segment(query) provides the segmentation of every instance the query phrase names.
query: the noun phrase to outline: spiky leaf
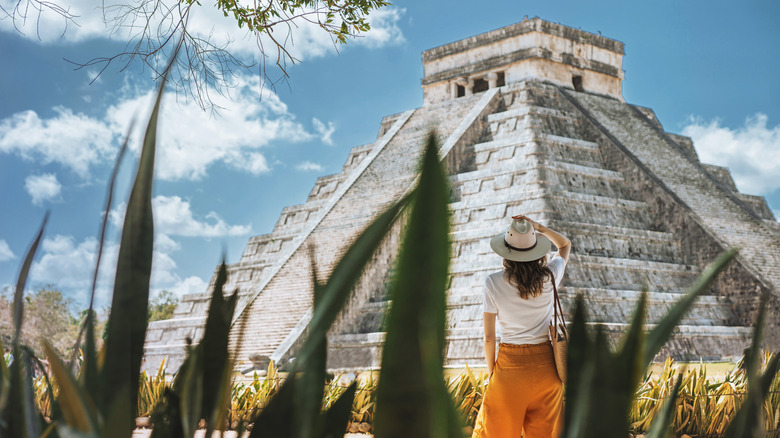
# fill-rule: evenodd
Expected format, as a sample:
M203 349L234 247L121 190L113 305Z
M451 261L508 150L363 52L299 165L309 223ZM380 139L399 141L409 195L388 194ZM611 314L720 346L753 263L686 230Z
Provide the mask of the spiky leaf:
M414 437L462 436L457 415L447 393L442 371L445 342L446 308L446 291L450 244L448 239L449 223L447 202L449 194L445 173L438 158L438 146L435 134L431 132L427 139L418 186L414 191L413 203L397 263L397 272L391 287L392 303L388 317L387 332L382 355L382 372L377 391L377 409L375 415L375 434L378 438L403 436Z
M323 413L322 426L322 430L319 438L342 438L351 415L351 411L353 402L357 388L357 381L354 381L340 397L332 405L327 411Z
M154 231L152 205L152 195L158 114L165 84L163 76L147 127L135 180L127 206L123 227L117 264L111 308L113 309L108 322L105 346L105 362L100 374L100 406L106 416L117 396L127 388L130 399L124 428L115 432L119 435L127 435L132 431L135 406L137 406L137 391L138 377L143 355L143 349L147 324L147 312L153 251L153 237Z
M58 395L58 399L65 422L70 429L88 433L95 433L97 430L96 418L97 411L94 403L90 398L76 382L76 380L59 357L53 347L45 340L42 342L51 370L59 388Z

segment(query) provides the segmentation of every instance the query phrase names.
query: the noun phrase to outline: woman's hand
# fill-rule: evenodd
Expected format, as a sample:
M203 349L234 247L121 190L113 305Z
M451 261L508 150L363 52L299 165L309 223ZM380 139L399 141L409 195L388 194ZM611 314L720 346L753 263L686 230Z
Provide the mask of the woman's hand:
M526 220L527 221L532 225L535 231L540 231L544 229L545 227L537 222L529 218L525 215L521 214L522 215L517 215L512 217L513 220L518 221Z
M518 221L525 220L532 224L534 230L550 239L553 244L558 248L558 255L562 257L567 263L571 248L571 241L564 236L540 224L524 215L520 214L512 217L512 219Z

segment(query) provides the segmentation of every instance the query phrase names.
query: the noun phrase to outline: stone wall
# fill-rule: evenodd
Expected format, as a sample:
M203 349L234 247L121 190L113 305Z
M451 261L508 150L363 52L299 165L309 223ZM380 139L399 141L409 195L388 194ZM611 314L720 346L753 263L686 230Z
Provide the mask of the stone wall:
M458 86L466 97L477 91L477 82L489 83L491 88L525 80L541 80L572 88L622 99L621 83L623 78L622 64L623 46L620 42L589 33L534 18L517 24L442 46L423 52L423 64L425 72L422 82L426 104L458 97ZM501 83L497 83L498 74L502 76Z
M687 263L702 266L713 260L730 246L711 228L706 225L706 221L655 173L652 167L665 166L663 162L647 163L633 154L632 148L647 147L655 143L646 138L634 138L629 146L614 136L601 123L603 119L591 118L600 136L599 144L605 149L605 156L609 167L623 173L627 187L636 198L644 200L650 207L651 217L655 219L654 228L669 231L680 237L682 253ZM769 315L766 340L768 345L775 349L780 348L780 298L777 294L777 286L768 279L763 278L743 255L718 277L711 293L724 298L729 302L733 312L726 324L737 326L751 326L755 319L757 306L762 294L769 295ZM587 99L593 101L594 97L568 92L562 92L581 104ZM717 187L709 187L707 193L710 197L725 198ZM755 239L755 246L749 250L762 250L761 246L772 243ZM718 170L719 177L725 185L735 187L725 178L728 173ZM752 218L744 213L744 224L750 223ZM705 182L706 175L694 175ZM780 259L769 260L773 267ZM732 205L731 210L738 210L740 205ZM712 166L705 166L703 170L713 170ZM691 174L689 184L695 184ZM627 110L623 117L628 118L629 114ZM680 136L672 136L673 139L679 140ZM652 153L647 156L660 156ZM683 157L678 158L683 163Z

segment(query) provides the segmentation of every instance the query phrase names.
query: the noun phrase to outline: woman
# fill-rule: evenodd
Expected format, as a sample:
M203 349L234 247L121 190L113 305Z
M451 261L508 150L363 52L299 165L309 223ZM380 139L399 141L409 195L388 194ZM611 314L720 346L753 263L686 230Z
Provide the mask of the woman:
M572 244L566 237L524 216L515 216L507 232L496 235L491 241L491 248L504 259L504 270L487 275L484 293L484 348L490 379L474 429L473 438L519 438L524 428L526 438L557 438L562 420L563 385L557 374L548 328L553 312L553 282L560 284ZM496 358L496 318L503 333ZM547 261L552 242L559 250Z

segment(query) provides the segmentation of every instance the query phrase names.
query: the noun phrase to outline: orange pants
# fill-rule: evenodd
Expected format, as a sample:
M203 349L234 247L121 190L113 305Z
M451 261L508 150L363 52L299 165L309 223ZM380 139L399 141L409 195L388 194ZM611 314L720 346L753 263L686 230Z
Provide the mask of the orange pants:
M478 415L472 438L520 438L524 428L526 438L556 438L560 431L563 418L562 410L563 392L563 385L557 374L551 343L526 345L500 344L497 360Z

